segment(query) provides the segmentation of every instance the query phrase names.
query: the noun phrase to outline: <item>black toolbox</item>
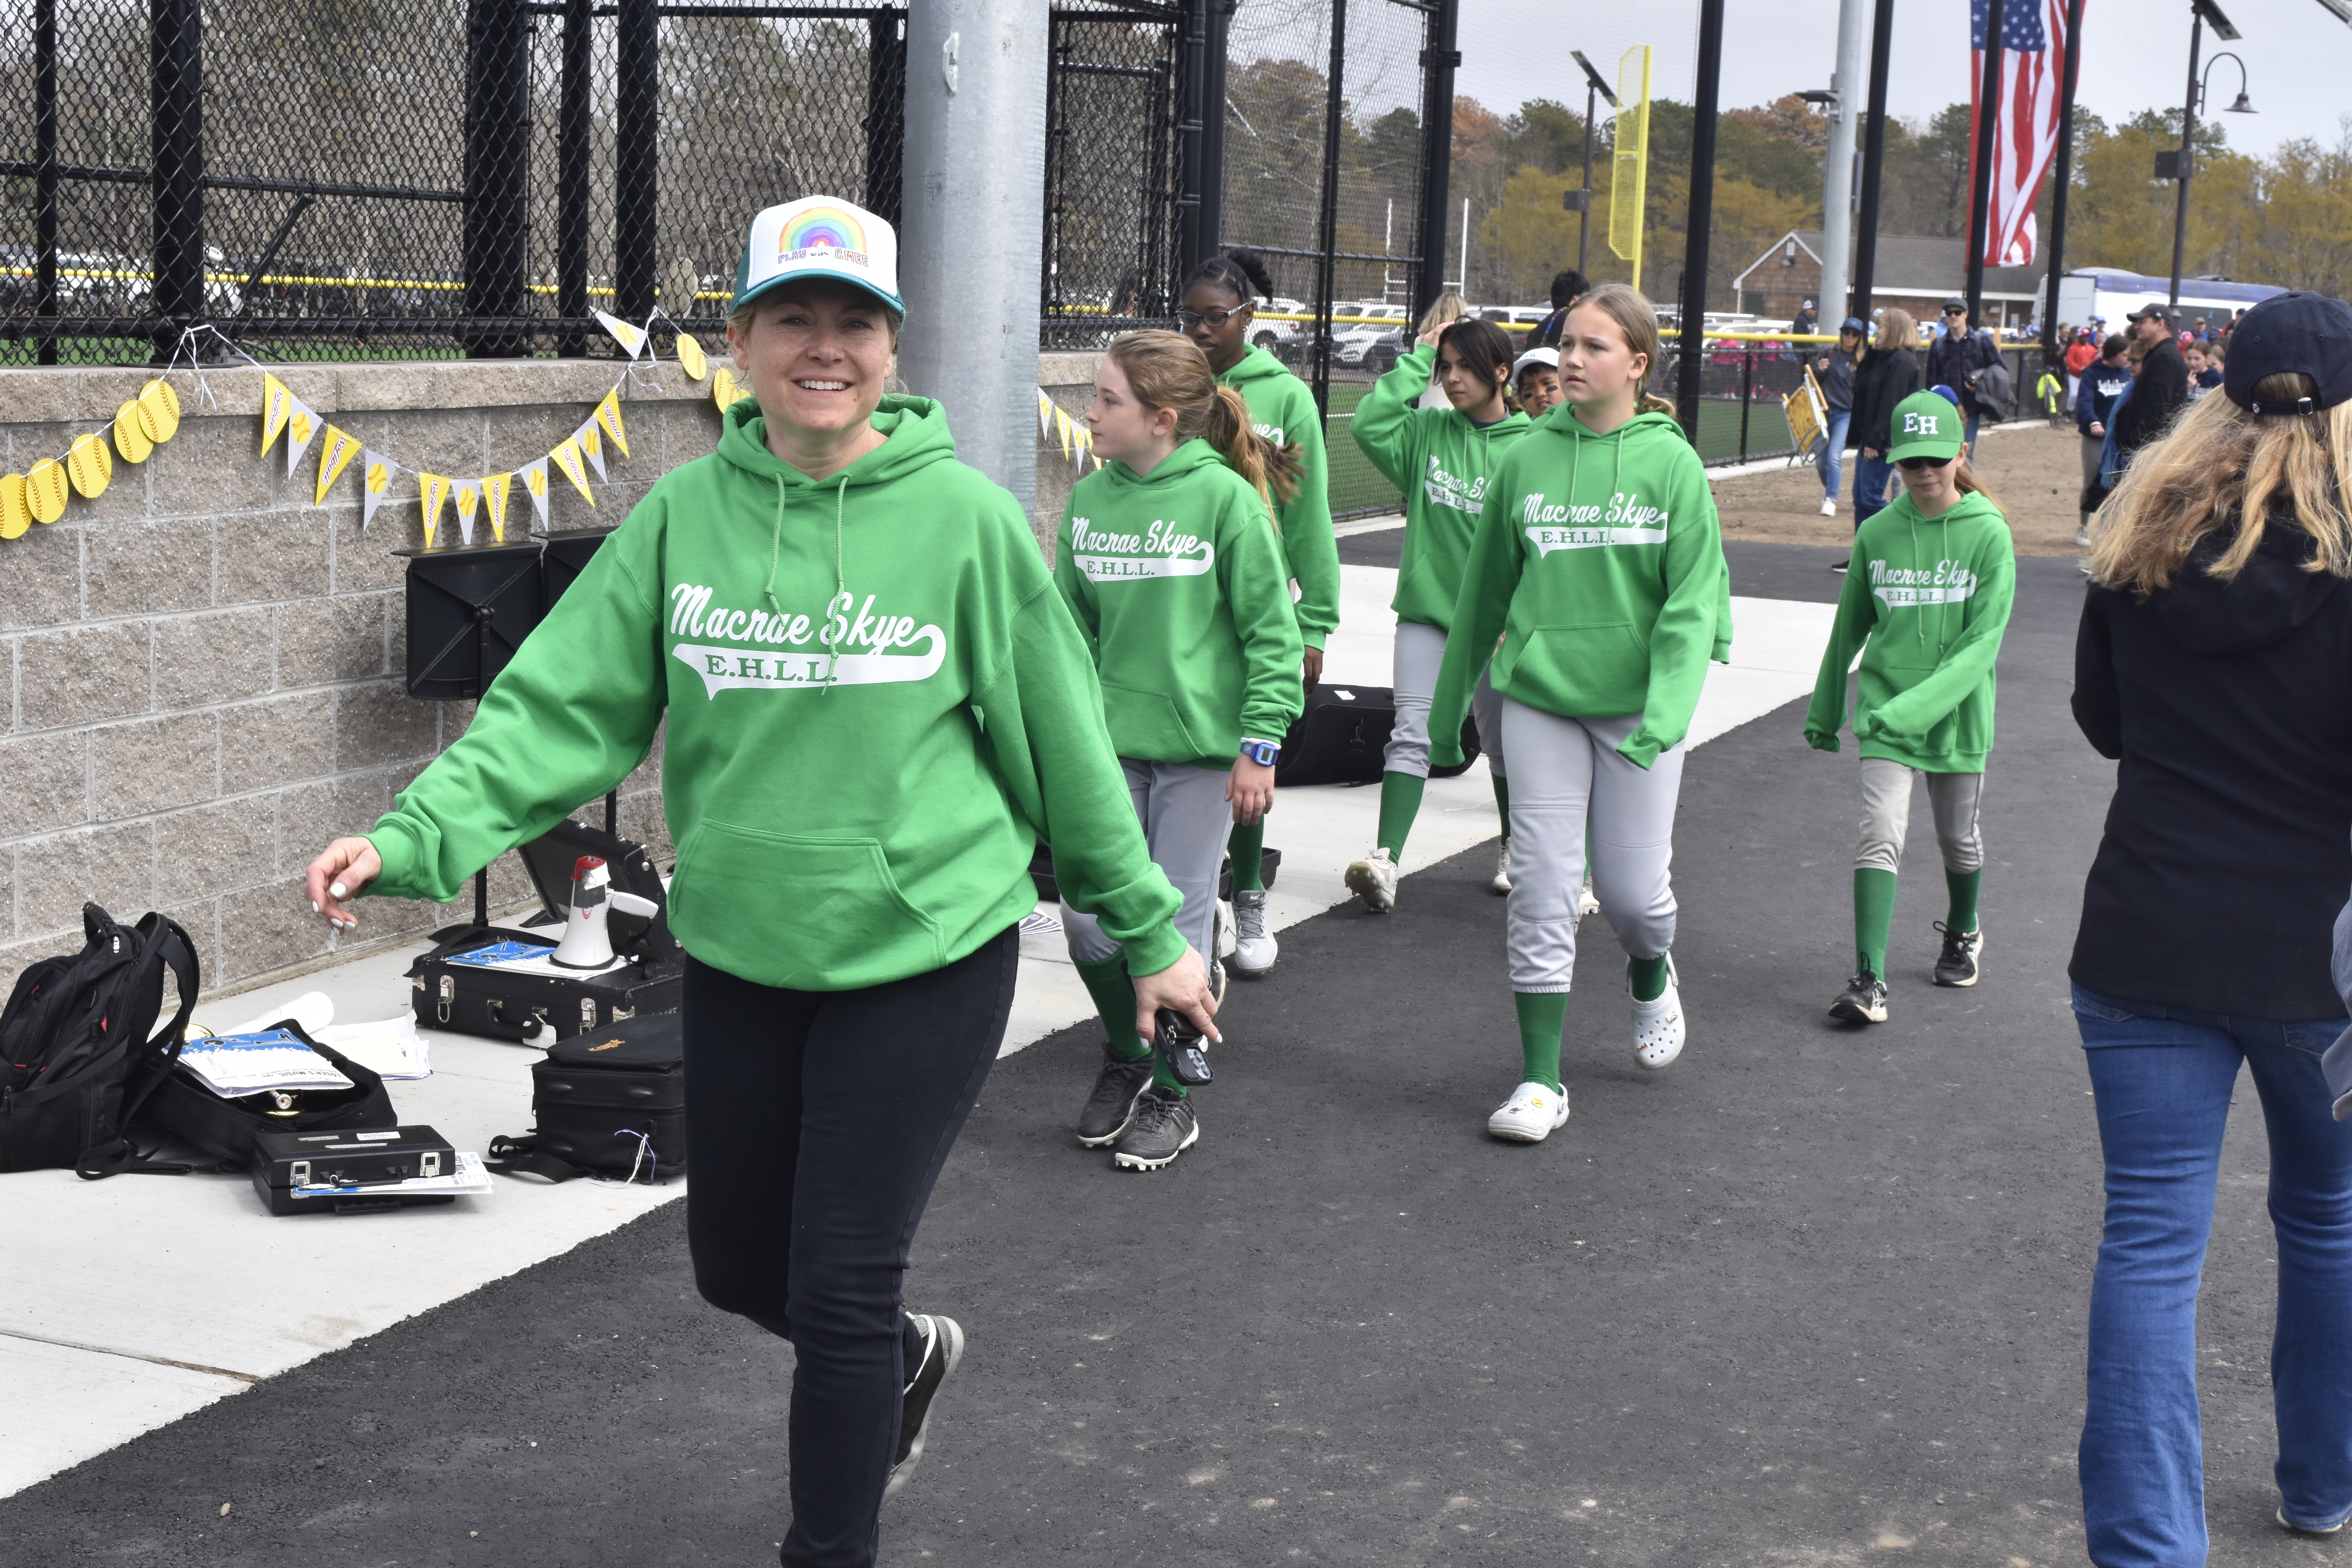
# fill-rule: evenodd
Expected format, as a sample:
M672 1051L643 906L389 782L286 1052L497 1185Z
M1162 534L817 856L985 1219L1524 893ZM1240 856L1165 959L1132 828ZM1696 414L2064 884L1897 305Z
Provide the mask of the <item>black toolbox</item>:
M435 947L411 963L412 1002L419 1026L543 1046L638 1016L676 1011L680 1003L683 973L679 950L667 925L665 889L643 847L567 820L520 850L549 921L559 931L567 913L572 868L582 855L605 859L612 887L662 906L650 920L613 911L607 919L615 963L599 972L558 969L549 960L557 938L525 930L462 925L435 932Z

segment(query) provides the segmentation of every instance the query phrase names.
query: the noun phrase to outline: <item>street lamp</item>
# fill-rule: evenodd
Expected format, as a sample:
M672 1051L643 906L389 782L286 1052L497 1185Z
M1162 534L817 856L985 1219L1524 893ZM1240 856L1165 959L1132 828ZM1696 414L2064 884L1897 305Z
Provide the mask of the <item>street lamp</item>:
M2209 97L2210 70L2222 59L2228 58L2237 65L2241 74L2241 91L2225 112L2255 113L2247 90L2247 74L2242 59L2233 52L2225 51L2216 55L2205 68L2197 96L2200 111Z
M1583 71L1588 82L1588 103L1584 124L1582 190L1564 193L1564 209L1580 213L1580 233L1578 271L1581 276L1586 270L1592 165L1593 119L1596 110L1596 98L1604 99L1613 110L1620 106L1616 95L1580 50L1570 52Z
M2168 306L2178 308L2183 268L2186 219L2190 181L2193 174L2193 142L2197 114L2203 98L2199 66L2203 27L2210 22L2219 38L2237 42L2242 36L2213 0L2191 0L2192 28L2184 109L2183 136L2179 149L2168 159L2159 153L2156 175L2178 180L2174 244ZM2233 54L2227 56L2239 63L2242 87L2231 111L2253 112L2245 88L2243 62Z

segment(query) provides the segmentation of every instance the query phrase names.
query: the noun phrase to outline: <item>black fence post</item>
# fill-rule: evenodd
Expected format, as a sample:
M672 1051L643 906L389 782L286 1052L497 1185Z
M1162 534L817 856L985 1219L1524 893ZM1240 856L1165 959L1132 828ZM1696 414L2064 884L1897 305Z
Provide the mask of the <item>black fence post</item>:
M2042 313L2042 341L2044 353L2054 366L2066 346L2056 342L2057 320L2072 175L2074 107L2079 70L2080 36L2084 0L2069 0L2066 14L2065 62L2062 79L2058 141L2053 174L2053 213L2046 262L2047 296Z
M1885 132L1889 78L1894 0L1876 0L1866 110L1868 121L1863 163L1854 269L1850 282L1851 313L1865 321L1865 340L1875 336L1872 299L1874 289L1874 273L1885 138Z
M1743 345L1743 368L1738 458L1743 463L1748 458L1757 346L1749 343Z
M642 322L649 318L656 304L658 256L658 146L660 40L656 0L617 0L614 190L614 313L627 321Z
M1695 448L1700 445L1701 396L1705 350L1705 323L1725 9L1724 0L1701 0L1694 103L1694 121L1685 258L1678 325L1677 418Z
M523 0L470 0L467 12L467 89L465 132L463 247L465 313L471 318L516 318L527 313L529 69L530 19ZM510 357L526 352L521 333L504 327L468 331L464 339L467 357Z
M153 204L152 254L152 310L159 321L152 342L152 363L166 363L184 329L204 312L204 258L202 78L202 7L200 0L151 0L151 133Z
M1316 322L1310 384L1319 413L1328 419L1329 412L1329 378L1332 352L1332 309L1336 280L1336 236L1340 166L1347 0L1331 0L1329 62L1328 74L1323 179L1318 223Z
M593 0L564 0L557 141L556 311L560 319L559 353L579 358L586 353L589 303L588 230L592 177L590 140L593 81Z
M1454 72L1463 58L1456 46L1459 0L1436 0L1427 27L1427 47L1423 58L1424 94L1423 114L1423 148L1420 196L1419 269L1411 310L1418 321L1443 291L1450 199L1449 184Z
M1179 26L1177 144L1178 178L1174 202L1178 270L1187 270L1213 252L1215 233L1203 220L1208 181L1205 151L1210 108L1207 95L1209 17L1212 0L1184 0ZM1123 302L1114 300L1115 312Z
M1239 0L1209 0L1204 98L1205 115L1202 137L1203 173L1200 222L1203 257L1220 251L1223 233L1226 180L1224 151L1227 90L1227 66L1231 27Z
M37 319L47 319L52 324L41 330L37 346L37 363L48 366L59 362L53 321L58 312L58 262L59 177L58 159L58 72L56 18L57 0L36 0L34 32L34 166L35 244L32 310Z
M2003 10L2005 0L1988 0L1983 68L1979 93L1978 120L1973 135L1973 169L1968 235L1966 296L1970 331L1983 328L1982 300L1985 248L1989 243L1990 211L1995 141L2000 131L2000 104Z
M869 17L867 103L865 129L866 167L866 206L896 226L901 217L907 47L903 31L904 11L876 12Z

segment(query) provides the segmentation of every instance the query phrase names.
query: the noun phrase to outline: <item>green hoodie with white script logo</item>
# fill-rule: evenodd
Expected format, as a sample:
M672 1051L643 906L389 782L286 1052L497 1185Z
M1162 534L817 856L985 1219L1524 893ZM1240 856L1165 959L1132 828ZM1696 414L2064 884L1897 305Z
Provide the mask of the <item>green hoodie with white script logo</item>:
M447 901L473 871L610 789L646 757L664 717L663 800L677 858L668 911L675 934L700 961L761 984L819 991L856 989L926 973L969 954L1026 915L1037 898L1027 869L1039 833L1050 837L1066 898L1100 919L1140 975L1167 967L1185 951L1171 922L1181 900L1151 860L1106 731L1093 666L1013 498L955 458L944 417L929 399L887 396L871 420L887 441L838 474L815 481L767 451L759 405L748 397L727 410L719 451L672 469L634 510L487 691L467 732L408 787L369 835L385 866L370 892Z
M1643 769L1686 735L1710 659L1727 659L1731 632L1727 573L1712 496L1698 458L1672 418L1659 412L1640 414L1606 435L1593 434L1565 403L1549 413L1500 462L1472 545L1430 719L1433 763L1459 762L1459 731L1474 685L1499 633L1490 674L1496 689L1530 707L1564 717L1642 716L1618 750Z
M1144 478L1120 461L1110 462L1076 485L1062 524L1054 574L1056 586L1095 649L1108 725L1115 749L1123 758L1229 768L1243 738L1279 742L1302 707L1301 646L1281 556L1265 500L1203 439L1185 440Z
M1323 418L1307 384L1264 348L1255 347L1217 380L1242 394L1257 434L1277 447L1297 443L1300 449L1298 482L1291 500L1279 507L1279 543L1290 574L1299 588L1295 612L1305 646L1320 649L1338 624L1341 577L1328 498L1328 456Z
M1406 525L1392 608L1400 619L1448 629L1475 531L1498 461L1533 426L1526 413L1515 411L1482 428L1455 408L1420 408L1416 402L1430 384L1437 353L1434 341L1418 345L1382 377L1355 410L1349 434L1365 457L1404 494Z

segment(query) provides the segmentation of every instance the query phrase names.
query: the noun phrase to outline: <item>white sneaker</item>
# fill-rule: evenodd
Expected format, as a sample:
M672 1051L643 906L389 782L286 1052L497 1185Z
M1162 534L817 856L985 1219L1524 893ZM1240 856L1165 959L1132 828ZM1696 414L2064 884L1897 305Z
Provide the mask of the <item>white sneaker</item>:
M1236 910L1234 902L1220 899L1217 904L1213 942L1214 957L1221 960L1231 959L1236 951L1238 938L1236 927Z
M1566 1093L1530 1080L1518 1085L1509 1099L1490 1116L1486 1126L1490 1135L1500 1140L1530 1143L1540 1142L1570 1118L1570 1103Z
M2080 549L2089 549L2091 542L2088 527L2084 526L2077 529L2074 537L2074 545Z
M1370 855L1352 863L1345 872L1345 882L1349 890L1360 899L1366 909L1372 912L1388 912L1394 908L1397 871L1389 851L1384 848L1375 848Z
M1685 1029L1674 963L1669 953L1666 987L1654 1001L1633 1001L1636 1063L1651 1070L1662 1069L1676 1060L1685 1042ZM1628 984L1630 996L1630 963Z
M1500 842L1496 872L1487 886L1489 891L1499 896L1510 894L1513 886L1510 875L1510 841L1506 837Z
M1821 515L1827 517L1832 517L1836 515L1836 503L1833 498L1825 497L1820 510Z
M1265 890L1237 890L1232 905L1235 921L1235 943L1228 966L1232 973L1244 978L1258 979L1271 971L1278 956L1278 942L1265 926Z
M1578 917L1580 921L1583 917L1600 912L1600 907L1589 870L1580 888L1578 904Z

